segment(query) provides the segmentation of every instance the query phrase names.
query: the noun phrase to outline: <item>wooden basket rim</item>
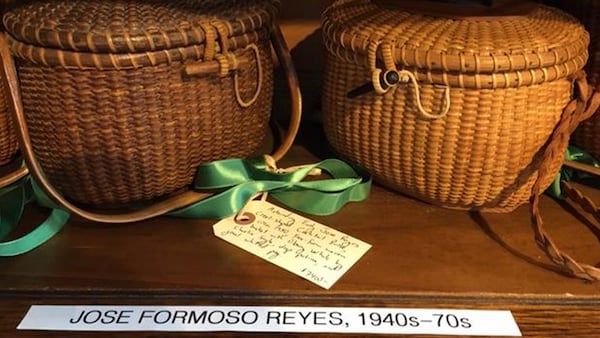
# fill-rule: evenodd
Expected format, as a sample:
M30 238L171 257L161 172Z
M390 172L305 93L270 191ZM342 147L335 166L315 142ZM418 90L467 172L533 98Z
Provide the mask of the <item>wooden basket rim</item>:
M462 49L455 46L457 42L449 40L445 45L440 43L433 46L410 40L401 34L404 32L391 24L387 27L370 26L369 20L379 15L383 15L391 9L377 6L372 0L343 0L337 2L323 14L323 32L325 43L330 52L338 54L357 54L353 61L363 62L373 44L378 44L377 60L383 61L383 48L393 59L394 63L401 67L439 73L458 73L471 75L486 74L499 74L530 71L543 71L563 65L579 64L582 57L584 65L588 56L589 34L578 21L566 14L540 5L539 9L525 15L534 15L540 11L556 11L552 14L565 19L564 30L576 30L569 33L573 40L566 41L550 42L539 49L525 45L516 37L507 48L490 48L488 44L482 44L480 49ZM462 20L428 17L433 23L443 19L451 25L460 25ZM490 19L482 18L481 25L486 30ZM568 76L578 69L570 69L563 75ZM471 25L478 25L478 21L469 20ZM407 12L398 11L398 14L407 15ZM477 39L477 36L469 36L468 39ZM398 25L405 24L398 19ZM348 18L343 23L340 18ZM362 25L359 30L357 23ZM504 19L509 21L511 16ZM390 12L387 17L392 17ZM407 27L412 30L417 28Z
M118 54L108 53L75 52L36 46L24 43L7 34L6 39L13 54L16 58L26 60L35 64L51 67L60 67L65 69L88 70L123 70L138 69L144 67L152 67L165 64L172 64L176 62L195 61L202 61L205 53L205 45L197 45L168 49L160 51L137 53L122 53ZM243 49L246 45L268 41L269 32L265 29L244 36L229 39L228 53Z
M70 11L77 12L73 9L91 11L95 7L111 6L112 2L83 0L70 0L68 1L51 1L43 2L37 7L37 2L29 6L16 6L4 15L3 20L6 30L14 39L34 46L74 52L107 53L138 53L159 51L205 44L207 40L216 39L223 33L218 31L213 23L217 22L227 30L227 37L231 38L242 37L269 26L275 17L277 0L272 0L259 2L248 0L240 2L232 2L229 10L236 13L231 15L198 12L189 17L184 15L183 9L175 9L181 11L181 16L167 20L159 25L149 24L126 26L129 20L146 20L141 14L132 18L122 18L126 23L111 30L105 27L97 28L86 22L78 23L76 18L65 15L54 18L52 12L64 11L64 3L68 3ZM209 7L228 0L198 1L199 5ZM164 15L173 13L162 13L168 11L164 7L151 5L158 11ZM45 12L32 19L33 14L41 11ZM177 6L176 1L165 1L165 6L173 2ZM109 26L105 21L100 23Z

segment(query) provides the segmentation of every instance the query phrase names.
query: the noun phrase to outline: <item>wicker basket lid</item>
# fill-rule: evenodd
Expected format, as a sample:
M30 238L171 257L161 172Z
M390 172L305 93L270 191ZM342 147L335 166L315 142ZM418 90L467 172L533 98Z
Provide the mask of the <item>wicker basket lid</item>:
M385 68L395 67L412 70L420 81L457 87L490 88L503 88L535 84L566 77L582 68L587 59L588 34L577 20L559 10L536 4L525 6L518 12L513 11L508 15L485 16L432 15L430 11L418 11L395 5L389 0L338 0L323 14L323 28L326 47L333 54L350 62Z
M239 1L217 0L114 0L107 1L90 0L55 0L51 1L30 1L11 10L3 18L8 33L15 39L26 44L63 50L83 52L106 53L135 53L177 48L202 44L213 34L210 23L215 21L225 23L229 36L241 36L259 29L271 22L275 11L275 1L265 0L247 0Z

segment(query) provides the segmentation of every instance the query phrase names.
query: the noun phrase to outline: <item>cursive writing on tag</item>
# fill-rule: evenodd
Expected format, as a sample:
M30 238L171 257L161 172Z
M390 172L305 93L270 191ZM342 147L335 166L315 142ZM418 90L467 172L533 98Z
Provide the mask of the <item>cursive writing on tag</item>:
M302 277L324 288L328 289L353 265L368 251L371 246L364 242L331 228L264 201L251 201L245 209L244 221L236 221L233 216L222 220L213 226L214 234L222 239Z

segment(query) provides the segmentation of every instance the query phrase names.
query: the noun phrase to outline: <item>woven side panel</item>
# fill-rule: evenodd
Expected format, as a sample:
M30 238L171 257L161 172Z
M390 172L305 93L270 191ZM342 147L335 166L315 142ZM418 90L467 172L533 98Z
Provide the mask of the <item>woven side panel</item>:
M567 79L534 86L508 89L451 89L451 109L445 118L434 120L423 119L417 115L413 88L409 85L401 85L384 95L370 93L351 100L345 96L348 91L369 80L370 74L367 70L329 54L326 63L323 98L324 127L330 143L341 155L364 166L371 171L379 182L394 189L432 203L452 208L497 211L509 211L528 201L538 164L533 158L552 132L570 98L571 84ZM443 100L443 88L426 85L421 85L421 98L426 111L439 111ZM557 172L563 158L559 155L552 165L552 173ZM554 177L544 177L543 182L548 186Z
M1 80L0 83L0 166L10 162L17 151L17 143L16 136L13 130L12 122L8 111L7 100L5 96L5 87ZM3 14L7 5L8 5L7 1L0 2L0 14ZM3 34L4 27L0 24L0 29Z
M264 75L261 92L256 103L248 108L241 108L235 98L232 76L219 78L217 74L201 77L183 77L183 64L177 63L133 70L111 71L78 71L36 66L21 60L19 70L25 110L34 149L50 181L67 197L76 202L101 207L123 206L131 202L146 201L178 190L191 183L197 166L202 162L231 157L245 157L255 152L267 134L272 95L272 63L269 45L262 43L260 47ZM241 96L247 100L256 92L257 78L256 62L250 62L239 74ZM254 61L252 50L247 50L248 57Z
M588 75L588 79L592 85L596 86L600 85L600 2L595 0L572 0L563 2L563 7L582 21L586 28L590 33L591 42L590 43L590 56L585 69ZM595 158L600 158L600 113L596 112L594 116L581 124L580 128L574 133L574 143L589 151Z
M16 135L13 129L13 125L8 111L7 100L5 94L5 86L0 82L0 165L3 165L11 161L17 151L17 144Z

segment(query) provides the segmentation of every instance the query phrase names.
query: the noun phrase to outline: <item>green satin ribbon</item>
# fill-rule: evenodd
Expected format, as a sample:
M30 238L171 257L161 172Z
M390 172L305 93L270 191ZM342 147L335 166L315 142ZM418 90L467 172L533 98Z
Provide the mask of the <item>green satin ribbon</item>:
M547 190L546 193L556 198L565 199L561 191L560 184L561 180L569 181L576 177L583 178L588 175L567 166L563 166L557 174L554 180ZM570 145L565 152L564 158L567 160L575 161L597 167L600 167L600 162L585 151L575 146Z
M29 176L28 176L0 190L0 240L2 240L12 232L18 223L21 217L26 204L34 201L43 204L48 198L36 188ZM37 247L45 242L59 232L66 223L69 217L69 213L61 209L53 208L49 216L40 224L30 232L18 238L4 242L0 242L0 256L15 256L29 251Z
M285 205L300 211L316 215L328 215L336 212L347 203L364 200L369 195L371 184L371 176L362 169L353 167L339 160L330 159L314 164L301 166L289 172L275 172L268 170L264 159L245 160L241 159L227 159L203 164L198 168L194 183L194 189L216 191L212 196L196 203L169 213L170 216L186 218L222 218L230 216L241 210L250 199L260 192L269 192L272 197ZM37 247L52 237L62 228L69 218L69 213L56 206L28 176L22 180L0 190L0 240L6 237L19 222L26 204L33 201L52 210L48 218L31 232L19 238L6 242L0 243L0 256L13 256L27 252ZM332 178L315 180L306 180L316 168L328 173Z
M328 215L336 212L349 202L360 202L368 197L372 182L371 175L365 170L336 159L329 159L316 163L288 169L284 172L277 172L267 169L265 158L243 159L232 158L201 164L197 169L192 188L198 191L212 191L213 195L193 204L173 211L166 215L184 218L223 218L233 215L244 207L249 200L261 192L268 192L274 199L291 208L314 215ZM38 204L51 208L60 208L39 190ZM306 180L316 168L329 174L332 178L315 180ZM40 189L34 184L36 192Z
M365 170L353 167L342 161L335 159L329 159L313 164L301 166L289 172L275 172L266 169L266 165L263 159L246 160L242 159L227 159L203 164L198 169L194 183L194 189L201 190L225 189L224 190L190 206L168 213L172 216L187 218L222 218L230 216L241 210L248 201L258 193L267 192L276 200L289 207L305 213L316 215L328 215L336 212L347 203L362 201L368 197L372 180L370 175ZM313 170L317 168L327 172L332 178L316 180L305 180Z

